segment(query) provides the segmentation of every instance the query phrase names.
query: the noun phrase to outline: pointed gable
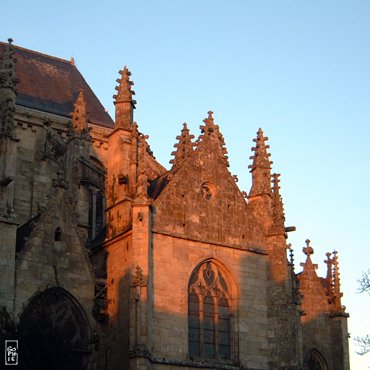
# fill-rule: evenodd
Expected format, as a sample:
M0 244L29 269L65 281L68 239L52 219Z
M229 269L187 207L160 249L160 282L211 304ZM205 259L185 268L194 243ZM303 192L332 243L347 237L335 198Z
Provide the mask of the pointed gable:
M228 164L222 136L210 113L201 129L203 131L195 150L174 175L165 177L167 184L153 204L155 211L153 226L154 231L168 233L191 239L243 248L258 247L262 245L260 228L254 219L242 194L236 185L235 180L227 168Z
M86 248L74 217L73 207L68 200L67 190L58 186L53 186L50 195L50 199L39 215L32 219L30 223L19 227L17 235L17 277L18 292L20 296L30 296L38 289L48 286L59 286L64 288L82 299L87 298L92 300L94 291L94 276Z

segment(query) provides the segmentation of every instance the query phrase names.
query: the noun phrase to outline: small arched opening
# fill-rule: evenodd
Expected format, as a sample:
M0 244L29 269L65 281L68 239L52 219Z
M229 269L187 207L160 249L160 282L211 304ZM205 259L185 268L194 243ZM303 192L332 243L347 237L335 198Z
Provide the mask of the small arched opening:
M318 350L313 348L309 352L306 357L304 363L304 370L328 370L328 366L326 361L324 357Z

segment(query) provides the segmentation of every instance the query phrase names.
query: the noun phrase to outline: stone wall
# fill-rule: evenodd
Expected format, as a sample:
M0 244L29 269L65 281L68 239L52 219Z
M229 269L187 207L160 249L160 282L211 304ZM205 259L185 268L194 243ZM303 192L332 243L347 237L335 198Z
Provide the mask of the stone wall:
M233 287L233 296L232 309L234 320L232 331L233 341L233 363L249 368L267 369L268 347L267 332L268 328L266 290L266 256L248 251L205 243L196 242L161 234L155 233L153 238L154 294L153 327L153 357L184 361L189 360L188 347L188 291L190 275L197 266L206 260L211 260L220 265L226 273L226 277Z

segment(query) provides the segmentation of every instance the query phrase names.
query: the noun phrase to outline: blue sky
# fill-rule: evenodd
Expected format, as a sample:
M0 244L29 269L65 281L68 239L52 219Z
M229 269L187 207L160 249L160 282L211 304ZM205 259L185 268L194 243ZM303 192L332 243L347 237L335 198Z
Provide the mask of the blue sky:
M370 268L370 202L369 198L370 166L370 1L364 1L235 0L139 1L63 1L19 0L3 2L0 35L1 42L11 36L17 45L66 59L74 58L78 68L113 117L114 111L112 100L119 70L126 64L131 71L138 103L135 117L141 130L150 136L149 141L158 160L167 167L176 138L185 120L194 135L199 136L199 126L209 110L213 110L215 119L224 135L229 154L231 172L238 175L240 189L249 190L251 177L247 169L256 132L260 126L269 138L274 171L281 173L281 192L284 198L287 226L294 225L298 228L287 240L294 246L297 269L304 258L301 250L307 237L316 251L312 259L321 266L319 272L325 275L325 252L337 249L339 254L344 302L350 315L349 330L352 336L370 333L369 307L370 297L358 294L357 289L361 272ZM352 352L352 368L361 370L370 365L370 357L360 358Z

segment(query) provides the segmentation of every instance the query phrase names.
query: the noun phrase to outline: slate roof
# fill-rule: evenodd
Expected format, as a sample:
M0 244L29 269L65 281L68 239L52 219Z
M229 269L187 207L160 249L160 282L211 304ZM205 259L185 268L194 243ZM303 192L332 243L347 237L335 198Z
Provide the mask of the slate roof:
M169 177L170 171L168 171L163 174L151 182L148 188L148 193L149 197L153 199L157 199L157 198L170 181Z
M113 121L81 74L72 62L36 52L13 45L14 46L16 62L16 75L20 82L17 85L17 96L16 103L18 105L62 116L69 117L74 108L74 104L82 87L83 90L88 112L89 121L96 124L107 127L114 127ZM0 57L2 57L7 44L0 41Z

